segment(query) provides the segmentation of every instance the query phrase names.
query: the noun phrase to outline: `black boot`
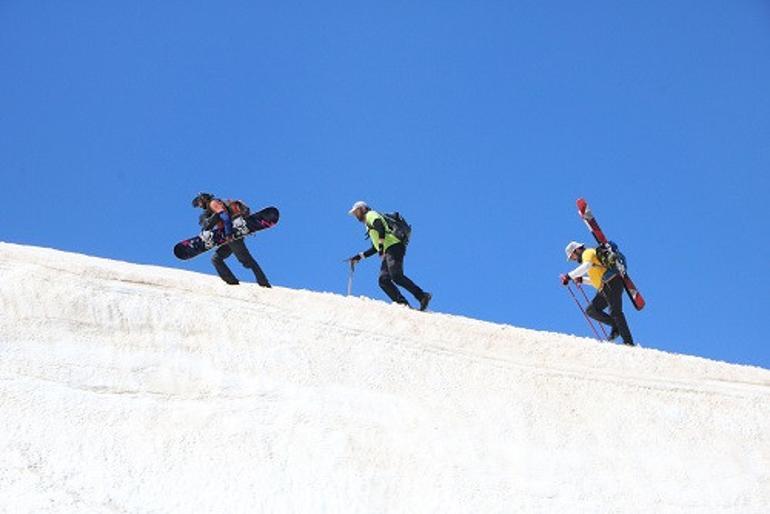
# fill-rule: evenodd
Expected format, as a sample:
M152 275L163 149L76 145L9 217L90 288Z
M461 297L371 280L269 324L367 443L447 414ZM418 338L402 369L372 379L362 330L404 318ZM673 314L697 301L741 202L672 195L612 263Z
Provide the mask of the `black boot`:
M427 308L432 298L432 294L427 292L425 292L422 296L420 300L420 305L419 310L424 312Z

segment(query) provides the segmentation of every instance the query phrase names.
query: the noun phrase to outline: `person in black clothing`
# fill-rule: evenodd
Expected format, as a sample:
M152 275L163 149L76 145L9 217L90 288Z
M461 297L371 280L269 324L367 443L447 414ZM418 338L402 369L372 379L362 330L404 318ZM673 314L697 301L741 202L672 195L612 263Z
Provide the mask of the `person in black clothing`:
M243 221L238 212L231 212L239 202L230 202L221 200L209 193L199 193L192 201L193 207L200 208L204 211L199 218L199 223L203 231L201 235L204 239L210 235L210 231L216 228L223 229L226 237L234 238L234 231ZM243 239L233 239L231 242L223 244L216 249L211 259L218 274L226 283L233 285L239 284L239 282L225 262L225 259L234 254L239 262L246 268L252 270L259 285L263 287L271 287L262 269L252 256L247 248Z
M586 314L596 320L611 327L611 333L607 340L613 340L621 335L624 345L635 346L624 314L622 300L624 289L624 284L619 271L615 266L606 267L599 258L596 248L586 248L584 244L573 241L568 244L565 251L568 260L580 263L577 268L561 276L562 284L568 285L571 280L579 284L586 280L598 291L586 310ZM609 306L609 314L603 311Z
M381 270L379 278L379 285L394 302L409 306L408 302L396 286L397 285L406 288L419 302L419 309L422 311L426 310L432 297L431 293L425 292L410 279L404 275L403 264L406 251L406 245L395 236L384 217L370 208L365 202L359 201L354 204L349 213L366 226L368 238L372 241L372 247L350 258L349 261L354 265L362 259L379 254L382 260Z

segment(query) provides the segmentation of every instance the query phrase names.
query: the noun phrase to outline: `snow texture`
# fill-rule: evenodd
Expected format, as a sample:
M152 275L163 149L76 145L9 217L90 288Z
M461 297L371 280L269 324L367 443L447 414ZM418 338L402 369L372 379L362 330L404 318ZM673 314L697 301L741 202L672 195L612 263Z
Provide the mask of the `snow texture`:
M254 285L228 286L210 275L115 261L0 242L0 512L257 512L426 513L595 512L770 512L770 371L612 344L572 336L524 329L435 313L421 313L375 300L277 288L265 290Z

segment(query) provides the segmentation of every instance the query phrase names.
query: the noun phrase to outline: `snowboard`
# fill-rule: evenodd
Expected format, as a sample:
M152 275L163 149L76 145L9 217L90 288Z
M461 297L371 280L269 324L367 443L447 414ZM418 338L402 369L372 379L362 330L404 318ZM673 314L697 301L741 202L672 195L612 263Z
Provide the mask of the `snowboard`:
M227 242L231 242L233 239L226 239L223 229L218 228L212 231L212 237L208 242L197 236L187 239L181 241L175 245L173 250L176 257L182 260L187 260L206 252ZM234 239L239 239L265 229L270 228L277 224L279 219L279 210L274 207L268 207L243 218L245 222L245 226L238 230L234 227Z
M585 199L579 198L576 202L579 214L596 240L601 245L605 245L609 246L609 241L599 226L597 221ZM618 262L618 270L623 281L625 289L634 306L638 310L642 310L646 303L644 298L634 284L622 262Z

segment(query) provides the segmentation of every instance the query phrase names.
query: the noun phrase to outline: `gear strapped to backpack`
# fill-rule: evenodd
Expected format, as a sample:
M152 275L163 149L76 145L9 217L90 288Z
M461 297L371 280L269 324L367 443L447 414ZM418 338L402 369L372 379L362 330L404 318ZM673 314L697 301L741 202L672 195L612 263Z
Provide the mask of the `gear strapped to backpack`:
M608 269L615 268L622 273L626 273L626 259L623 253L619 251L617 244L611 241L608 241L599 245L596 250L597 257L603 266Z
M385 219L389 227L391 233L405 245L408 245L412 230L411 225L401 216L399 212L395 212L391 213L386 213L382 215Z
M243 202L239 200L228 199L223 201L226 207L231 218L234 219L240 217L247 217L250 213L250 208Z

